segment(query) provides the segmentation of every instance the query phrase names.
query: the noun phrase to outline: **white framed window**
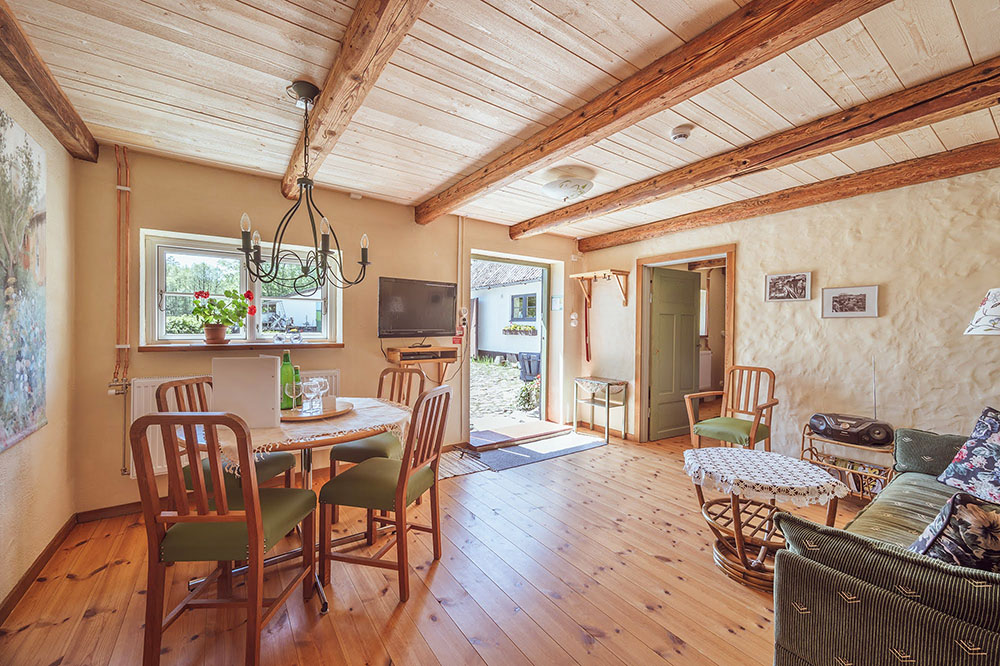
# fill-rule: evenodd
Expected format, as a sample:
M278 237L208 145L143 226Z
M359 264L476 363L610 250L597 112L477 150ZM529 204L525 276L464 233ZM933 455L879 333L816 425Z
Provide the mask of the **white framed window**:
M140 234L143 251L140 261L142 317L140 337L144 344L152 344L203 339L201 323L191 314L195 291L207 291L212 296L220 296L228 288L243 293L251 290L256 311L243 325L230 328L227 338L250 342L270 342L275 334L295 329L306 339L334 342L341 342L341 307L340 290L328 284L310 296L301 296L274 283L261 283L251 279L246 269L244 255L240 252L238 239L141 229ZM301 268L296 264L282 264L281 272L293 274ZM308 251L306 247L286 246L290 249Z

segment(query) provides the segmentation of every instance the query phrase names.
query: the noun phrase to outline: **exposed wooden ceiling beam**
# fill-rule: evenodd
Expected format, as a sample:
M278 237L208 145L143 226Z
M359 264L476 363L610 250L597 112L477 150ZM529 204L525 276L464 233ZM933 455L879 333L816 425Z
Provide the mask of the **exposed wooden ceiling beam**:
M326 79L310 119L311 165L314 173L330 153L383 70L426 4L428 0L359 0L346 29L339 54ZM300 137L282 180L282 194L288 198L296 198L298 194L297 182L303 162L303 145Z
M711 259L695 261L688 263L688 271L709 270L716 268L726 268L726 258L718 258L716 259Z
M580 239L577 246L582 253L650 239L676 232L732 222L907 186L1000 167L1000 139L978 143L944 152L780 191L757 197L617 231Z
M423 225L475 198L496 190L524 176L530 171L544 167L755 66L884 4L890 0L753 0L711 28L632 75L450 187L422 202L416 207L415 220Z
M538 216L511 226L509 236L516 239L547 232L577 222L648 203L703 187L730 181L740 176L766 169L775 168L989 107L1000 103L1000 57L938 79L813 121L750 144Z
M98 160L98 144L85 124L20 26L5 0L0 0L0 75L73 157L93 162Z

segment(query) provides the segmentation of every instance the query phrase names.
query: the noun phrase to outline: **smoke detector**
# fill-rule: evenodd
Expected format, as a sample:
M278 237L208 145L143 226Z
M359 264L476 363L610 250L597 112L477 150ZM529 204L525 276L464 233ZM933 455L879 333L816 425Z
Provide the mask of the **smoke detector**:
M670 139L677 144L685 142L690 137L691 133L695 128L691 125L686 124L674 127L671 131L670 135Z
M576 166L564 166L551 169L544 174L545 183L542 187L542 192L549 197L564 202L568 202L582 196L591 190L594 184L592 180L596 174L594 170L586 167Z

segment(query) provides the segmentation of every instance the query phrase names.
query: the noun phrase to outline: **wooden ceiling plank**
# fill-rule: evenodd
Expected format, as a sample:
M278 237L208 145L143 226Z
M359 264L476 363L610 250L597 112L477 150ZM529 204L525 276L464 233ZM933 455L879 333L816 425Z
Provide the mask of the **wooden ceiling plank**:
M311 156L318 168L329 153L344 130L373 87L391 57L417 19L428 0L359 0L346 30L340 52L326 79L311 117L309 131L314 140L312 147L315 153ZM283 178L281 187L283 195L290 199L298 195L296 183L303 158L304 149L301 142L296 145Z
M472 198L500 188L532 170L552 163L641 120L704 91L765 61L884 4L889 0L831 0L820 3L809 0L755 0L682 46L663 56L630 77L606 90L578 109L468 176L417 206L416 221L425 224L450 211Z
M617 191L594 197L514 225L509 232L514 239L546 232L563 225L650 202L663 197L730 180L740 175L775 168L871 141L992 106L1000 99L1000 57L944 77L817 120L723 154L627 186Z
M33 113L74 158L97 162L99 149L97 142L16 19L11 9L4 0L0 0L0 75Z
M582 253L650 239L680 231L728 223L835 201L865 194L875 193L1000 167L1000 138L929 156L777 192L767 195L655 222L650 224L579 240L578 247Z
M975 62L982 62L990 58L1000 55L1000 41L997 37L1000 32L1000 2L985 3L981 0L952 0L953 5L970 54Z

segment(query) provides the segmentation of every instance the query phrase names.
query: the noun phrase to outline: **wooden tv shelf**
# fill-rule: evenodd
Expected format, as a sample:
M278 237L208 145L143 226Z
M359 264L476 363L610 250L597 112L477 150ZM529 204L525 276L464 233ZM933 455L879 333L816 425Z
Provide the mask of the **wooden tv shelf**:
M429 364L437 366L437 384L443 384L447 366L457 361L459 351L458 347L403 347L401 348L387 348L386 353L388 361L393 364L403 367ZM428 379L435 380L428 376Z

